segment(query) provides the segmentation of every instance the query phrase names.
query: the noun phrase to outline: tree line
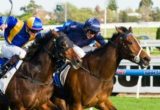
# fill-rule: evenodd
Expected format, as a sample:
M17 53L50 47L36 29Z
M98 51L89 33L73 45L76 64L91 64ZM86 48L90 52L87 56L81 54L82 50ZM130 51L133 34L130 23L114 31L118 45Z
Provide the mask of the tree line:
M106 4L106 11L107 21L108 23L115 22L138 22L145 21L143 22L156 21L160 21L160 8L158 7L153 7L153 3L152 0L142 0L139 2L139 6L138 9L134 10L130 8L129 8L125 10L119 10L118 5L116 0L109 0L108 4ZM23 6L19 9L23 12L21 15L14 15L17 17L21 19L25 20L29 17L35 15L39 16L44 22L44 24L60 24L64 22L65 12L65 8L64 10L65 5L64 3L58 4L56 5L56 9L52 9L54 10L51 12L49 12L45 11L41 5L37 5L34 0L30 0L29 4L25 5L27 6ZM105 12L98 4L94 9L88 8L78 8L72 4L68 2L67 3L67 19L70 19L75 20L80 22L84 22L87 19L94 16L95 17L99 18L101 22L104 22L104 16ZM7 15L7 13L1 13L1 15Z

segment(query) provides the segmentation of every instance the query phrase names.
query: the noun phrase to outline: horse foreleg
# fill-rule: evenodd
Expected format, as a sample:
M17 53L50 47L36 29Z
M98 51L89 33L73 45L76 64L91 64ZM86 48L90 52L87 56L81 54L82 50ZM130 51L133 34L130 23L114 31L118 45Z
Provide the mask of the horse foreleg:
M38 110L60 110L57 106L50 101L48 101L48 102L43 104Z
M0 110L8 110L9 108L10 107L0 104Z
M2 94L0 89L0 110L8 110L9 108L9 102L6 96L4 94L3 96L3 92Z
M83 108L81 104L80 103L76 103L78 104L69 105L69 110L83 110Z
M109 99L106 100L106 101L99 104L97 104L99 105L95 107L98 109L103 110L117 110L113 105Z
M54 98L53 103L61 110L67 110L66 104L65 100L58 98Z

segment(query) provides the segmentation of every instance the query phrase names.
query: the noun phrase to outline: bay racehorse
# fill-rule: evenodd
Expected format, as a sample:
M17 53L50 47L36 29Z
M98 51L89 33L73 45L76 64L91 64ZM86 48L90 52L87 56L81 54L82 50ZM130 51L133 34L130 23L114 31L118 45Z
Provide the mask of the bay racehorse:
M52 30L47 33L40 39L36 40L36 43L35 43L30 47L28 52L27 53L26 57L20 67L16 72L12 79L11 80L6 90L6 94L5 95L6 97L11 110L42 110L40 109L46 110L50 110L54 108L54 104L53 107L49 100L53 91L52 79L52 75L55 69L56 65L55 65L59 58L66 58L70 60L74 59L75 61L76 59L76 54L71 56L70 56L69 52L70 53L73 51L72 46L72 42L62 33L58 33ZM7 107L6 103L0 102L0 110L8 110ZM58 44L60 48L57 48L56 44Z
M58 105L61 109L78 110L82 110L89 107L94 107L101 110L116 110L116 108L114 107L109 99L109 97L112 91L113 87L113 78L115 74L116 70L120 63L122 59L126 59L139 65L143 68L148 66L150 61L150 57L149 56L142 48L137 40L134 36L131 28L128 29L124 27L117 27L116 30L117 32L113 34L112 38L110 39L106 45L86 55L83 59L83 63L80 67L80 68L76 70L71 68L69 72L63 89L65 93L61 93L59 88L55 89L52 99L52 101ZM65 102L61 100L62 99L66 100L65 101ZM65 104L66 101L67 107Z

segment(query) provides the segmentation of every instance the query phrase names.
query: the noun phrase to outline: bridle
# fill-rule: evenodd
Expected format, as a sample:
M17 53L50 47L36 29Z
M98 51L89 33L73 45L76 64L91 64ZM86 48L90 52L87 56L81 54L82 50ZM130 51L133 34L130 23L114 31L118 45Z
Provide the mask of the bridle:
M142 49L141 47L138 53L134 58L134 61L137 63L141 62L140 61L140 55L142 51Z
M134 58L133 60L137 63L141 62L140 61L140 55L142 51L142 48L136 38L133 36L133 37L140 48L139 52L138 53Z
M122 35L123 39L125 39L130 36L131 36L133 37L140 48L137 54L138 55L135 55L133 59L135 61L133 62L140 63L140 55L142 51L142 48L137 40L134 36L132 36L132 33L127 33L129 34L123 36ZM110 40L109 43L115 47L116 49L118 46L117 41L116 43ZM126 46L126 48L130 48L127 46L126 45L125 40L122 45ZM128 42L131 44L133 43ZM117 36L120 37L121 37L121 36ZM119 41L118 40L118 42L119 42Z

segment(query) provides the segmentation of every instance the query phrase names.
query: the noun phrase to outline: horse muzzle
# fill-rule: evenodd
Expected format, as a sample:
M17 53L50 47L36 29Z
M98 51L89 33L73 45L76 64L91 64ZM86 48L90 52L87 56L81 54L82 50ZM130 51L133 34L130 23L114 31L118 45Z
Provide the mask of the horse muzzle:
M150 57L145 57L141 59L140 58L139 66L140 64L141 68L147 68L149 66L151 58L150 60Z

